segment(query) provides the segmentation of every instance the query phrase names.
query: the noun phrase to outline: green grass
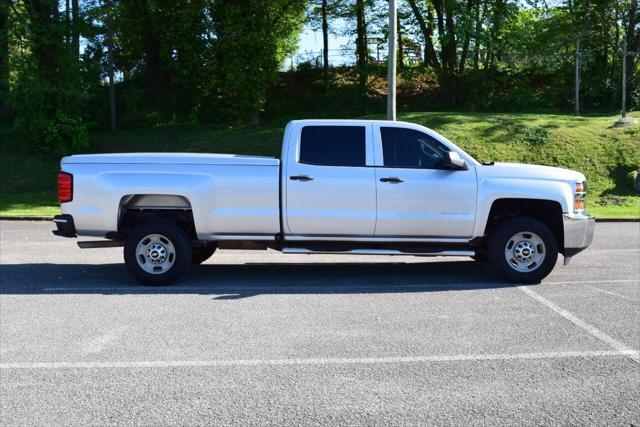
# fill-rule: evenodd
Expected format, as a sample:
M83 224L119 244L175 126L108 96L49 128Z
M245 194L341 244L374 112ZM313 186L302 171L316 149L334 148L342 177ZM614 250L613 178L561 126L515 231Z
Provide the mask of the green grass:
M417 112L400 114L398 119L425 125L443 134L481 161L506 161L541 164L575 169L585 174L589 182L590 194L587 209L599 217L640 218L640 197L634 195L631 172L640 169L640 126L615 129L611 128L617 116L594 116L576 117L569 115ZM279 156L284 123L236 128L194 127L160 127L142 130L93 133L90 152L178 151L183 152L212 152ZM55 178L59 159L31 152L18 141L13 132L7 129L0 129L0 146L2 150L2 167L0 173L3 189L0 195L0 216L51 216L59 212L56 200ZM632 113L637 119L640 114Z
M588 206L589 213L599 218L640 218L640 203L637 199L625 205L604 205L606 206L598 205Z

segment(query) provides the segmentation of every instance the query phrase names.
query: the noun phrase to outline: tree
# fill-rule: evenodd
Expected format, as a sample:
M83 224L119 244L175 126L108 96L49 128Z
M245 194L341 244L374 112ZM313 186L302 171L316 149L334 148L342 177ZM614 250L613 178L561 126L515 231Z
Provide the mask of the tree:
M25 139L38 148L47 149L57 154L64 154L87 146L86 127L82 122L81 113L83 106L82 93L75 68L64 42L66 30L65 22L60 15L57 0L25 0L13 10L20 14L23 33L18 36L29 46L29 50L23 50L15 59L16 82L11 89L11 106L16 115L16 127ZM17 12L18 7L24 14Z
M634 93L636 88L640 85L640 68L635 64L639 63L637 58L640 56L640 10L638 6L638 0L632 0L628 1L625 37L627 44L628 52L635 52L635 55L627 55L627 57L622 59L627 61L627 69L631 76L629 83L629 89L630 93ZM637 93L638 101L640 101L640 94Z
M78 59L80 55L80 30L82 25L80 17L80 13L79 4L78 0L72 0L72 7L71 34L72 38L71 47L71 51L74 59Z
M437 69L440 67L440 63L434 47L432 38L434 31L431 20L425 20L422 10L418 6L415 0L408 0L409 4L420 29L425 44L424 53L424 64Z
M323 46L322 53L323 72L326 80L329 66L329 36L332 32L332 28L330 22L332 18L340 15L345 6L343 0L314 0L310 2L307 19L307 23L315 30L319 29L322 33Z
M367 78L367 48L365 0L356 0L355 8L356 22L356 65L358 72L358 81L362 90L366 90Z
M216 75L215 90L216 110L224 116L236 121L244 121L257 122L259 113L265 103L266 89L275 83L278 71L284 60L286 54L295 50L299 33L302 26L306 3L301 1L274 0L267 3L260 0L228 1L221 0L214 2L212 11L214 32L217 36L214 47Z
M0 4L0 122L7 120L9 115L9 107L6 101L8 99L9 91L9 18L9 1L1 1Z
M328 0L322 0L322 23L323 45L323 66L325 78L326 80L329 64L329 52L328 33L329 29L328 20Z
M114 60L118 69L122 70L126 81L131 82L130 92L124 94L126 108L137 121L147 120L152 123L185 120L200 112L208 88L205 84L213 72L211 64L211 43L208 39L211 30L207 10L209 6L206 0L120 0L115 11L114 36L118 41Z

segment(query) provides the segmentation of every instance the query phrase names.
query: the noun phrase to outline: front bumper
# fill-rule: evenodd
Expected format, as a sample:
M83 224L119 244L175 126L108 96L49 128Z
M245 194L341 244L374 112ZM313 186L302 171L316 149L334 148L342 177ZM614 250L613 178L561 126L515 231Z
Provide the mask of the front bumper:
M53 218L53 220L57 227L57 230L52 230L53 234L58 236L65 237L73 238L77 237L74 221L72 216L67 214L58 215Z
M565 259L570 258L588 247L592 243L595 226L595 218L586 214L571 213L573 214L563 214L564 248L564 253Z

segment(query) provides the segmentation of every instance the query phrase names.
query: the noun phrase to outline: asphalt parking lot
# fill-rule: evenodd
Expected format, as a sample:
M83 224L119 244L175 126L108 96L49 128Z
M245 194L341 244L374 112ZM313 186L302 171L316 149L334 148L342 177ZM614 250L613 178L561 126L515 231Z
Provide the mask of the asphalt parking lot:
M553 273L540 286L505 286L483 265L464 258L367 257L282 255L274 252L221 251L174 287L146 288L133 283L122 263L121 249L78 249L74 240L53 237L48 223L0 221L0 425L51 424L208 424L432 424L455 425L484 424L589 424L640 425L640 223L597 223L594 245L563 268L561 258Z

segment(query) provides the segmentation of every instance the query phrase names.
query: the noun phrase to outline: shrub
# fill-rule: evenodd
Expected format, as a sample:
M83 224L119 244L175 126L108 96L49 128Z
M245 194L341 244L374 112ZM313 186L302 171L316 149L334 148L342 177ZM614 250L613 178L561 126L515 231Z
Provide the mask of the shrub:
M42 142L47 151L60 156L86 151L88 147L88 136L86 127L80 119L66 117L63 113L58 113L53 120L47 121L45 126L42 130Z

